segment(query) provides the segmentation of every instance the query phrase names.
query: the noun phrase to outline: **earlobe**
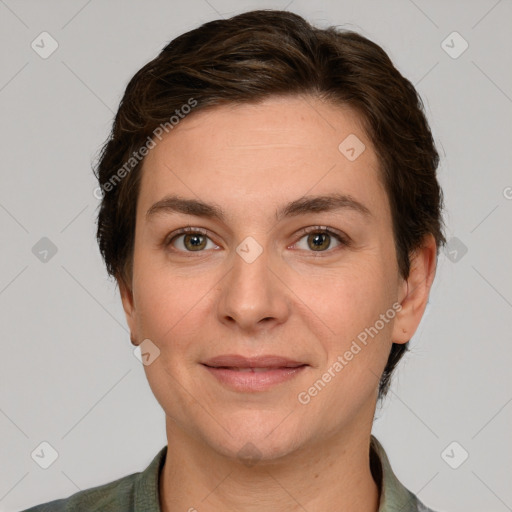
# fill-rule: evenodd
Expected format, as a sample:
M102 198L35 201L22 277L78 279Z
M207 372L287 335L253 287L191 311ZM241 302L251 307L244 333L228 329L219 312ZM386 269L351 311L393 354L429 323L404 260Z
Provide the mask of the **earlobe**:
M408 342L414 335L424 313L428 300L432 284L435 276L437 251L436 243L434 237L430 234L425 236L421 247L415 250L411 257L410 273L406 281L403 282L403 289L405 292L401 304L401 308L395 318L392 335L392 342L402 344Z

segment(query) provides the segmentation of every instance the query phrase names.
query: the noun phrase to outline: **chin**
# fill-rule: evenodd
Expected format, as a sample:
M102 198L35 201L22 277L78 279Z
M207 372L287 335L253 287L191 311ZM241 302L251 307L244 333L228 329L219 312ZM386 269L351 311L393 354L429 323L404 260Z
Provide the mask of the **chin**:
M229 433L223 429L217 430L217 436L211 437L211 430L206 437L206 441L215 451L231 459L237 459L248 466L265 461L274 461L286 456L295 451L305 441L304 437L305 433L304 425L296 425L291 416L287 417L287 412L281 415L268 411L257 411L258 415L240 415L235 419L231 419L229 415L222 416L229 425Z

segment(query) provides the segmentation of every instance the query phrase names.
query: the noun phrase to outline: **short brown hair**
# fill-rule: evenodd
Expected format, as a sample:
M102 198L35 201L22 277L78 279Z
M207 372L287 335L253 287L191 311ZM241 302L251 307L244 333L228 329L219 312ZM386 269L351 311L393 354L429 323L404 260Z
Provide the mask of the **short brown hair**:
M424 114L422 101L411 82L402 76L381 47L356 32L333 27L318 29L294 13L275 10L255 10L224 20L212 21L181 35L165 46L158 56L140 69L128 83L113 124L111 134L102 149L95 172L101 188L104 192L98 214L97 240L109 274L122 281L130 288L137 202L140 181L142 161L134 161L130 172L123 172L123 179L113 181L131 158L153 136L156 128L169 122L169 117L192 99L195 103L194 112L226 104L255 103L271 96L284 95L312 95L332 103L351 107L357 112L381 162L380 176L389 198L399 273L405 279L409 276L411 252L420 247L425 234L432 234L437 242L437 252L444 243L442 214L443 198L436 176L439 159L428 123ZM379 385L379 398L384 397L388 390L392 372L409 345L394 343Z

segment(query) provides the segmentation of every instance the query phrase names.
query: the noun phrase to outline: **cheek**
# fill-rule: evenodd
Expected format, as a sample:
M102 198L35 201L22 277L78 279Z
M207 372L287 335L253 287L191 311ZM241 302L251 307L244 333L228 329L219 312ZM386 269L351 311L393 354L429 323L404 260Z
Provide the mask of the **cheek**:
M134 279L134 288L136 292L134 298L140 335L151 338L161 339L186 313L186 297L182 297L183 291L176 288L176 284L163 269L155 267L154 262L139 260L138 265L138 271ZM176 300L178 296L184 300Z
M135 297L137 316L138 333L140 338L149 338L159 347L166 360L180 353L193 360L194 355L188 347L192 340L199 339L201 333L205 335L205 319L209 319L212 314L212 294L216 279L210 278L204 273L196 277L185 276L172 271L169 267L160 267L152 263L140 261L140 269L135 286L138 293Z
M360 330L372 324L393 304L393 292L391 284L391 277L382 258L363 258L357 263L353 263L334 268L329 271L325 269L310 270L308 274L296 274L295 281L291 287L299 299L311 308L312 318L316 318L318 323L323 323L326 330L338 339L347 339L352 335L357 335Z
M374 258L373 262L360 263L332 273L329 278L321 277L318 273L308 278L310 296L304 295L307 288L301 288L297 295L306 296L313 313L309 313L310 323L309 328L321 345L324 355L322 363L310 382L311 387L302 390L304 394L311 397L311 402L320 415L323 410L328 410L339 419L350 409L357 410L367 400L375 394L379 378L386 364L391 346L391 335L395 311L392 307L394 300L392 282L394 275L390 272L382 258ZM295 286L300 287L307 282L303 279L298 279Z

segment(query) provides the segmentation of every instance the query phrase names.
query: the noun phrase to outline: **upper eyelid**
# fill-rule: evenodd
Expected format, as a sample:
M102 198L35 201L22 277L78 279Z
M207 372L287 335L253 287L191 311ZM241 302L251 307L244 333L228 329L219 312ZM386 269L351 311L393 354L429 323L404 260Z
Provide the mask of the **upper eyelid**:
M210 236L210 232L206 229L197 227L186 226L175 230L168 234L165 238L166 241L169 241L178 236L191 233L194 234L198 233L206 236Z
M208 237L212 242L217 243L213 239L210 233L207 229L203 228L188 227L180 228L167 235L164 239L163 243L165 246L171 244L172 241L181 236L188 234L199 234Z
M304 236L305 235L316 232L326 232L333 235L337 236L343 239L349 238L342 232L334 228L330 228L329 226L324 226L314 225L316 226L311 226L304 228L302 228L295 234Z
M347 235L340 231L330 227L326 226L312 226L299 230L298 235L300 235L299 239L293 245L299 242L303 237L316 232L327 233L331 236L335 237L341 245L347 246L351 246L351 239ZM317 254L334 252L330 250L325 251L320 251L316 252ZM311 251L309 252L315 253L315 251Z

